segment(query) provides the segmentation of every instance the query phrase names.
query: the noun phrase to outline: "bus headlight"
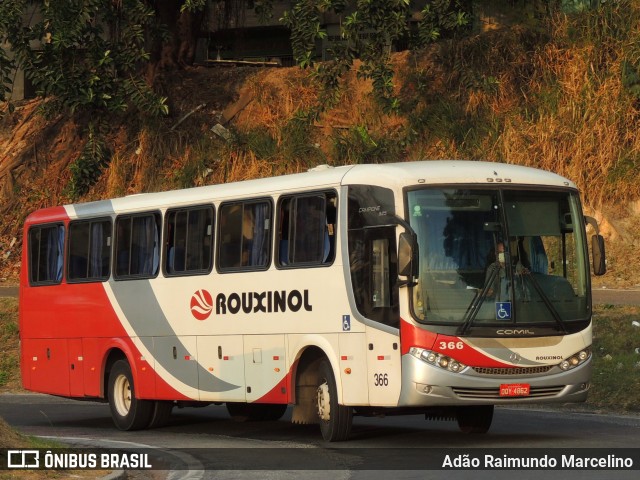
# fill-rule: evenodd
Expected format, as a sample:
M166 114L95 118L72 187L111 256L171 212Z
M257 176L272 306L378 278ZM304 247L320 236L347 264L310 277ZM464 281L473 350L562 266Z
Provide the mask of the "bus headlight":
M409 353L415 357L427 363L455 373L461 372L467 366L462 363L448 356L439 353L416 347L410 347Z
M566 371L576 367L580 365L590 358L591 354L591 349L592 348L588 347L562 361L558 366L564 371Z

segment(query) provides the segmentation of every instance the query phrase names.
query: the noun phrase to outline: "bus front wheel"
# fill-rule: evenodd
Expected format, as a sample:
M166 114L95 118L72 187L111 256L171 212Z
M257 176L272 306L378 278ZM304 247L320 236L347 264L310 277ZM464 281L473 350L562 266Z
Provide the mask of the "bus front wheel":
M479 406L474 406L458 407L456 414L458 425L461 431L465 433L470 433L483 434L487 432L491 426L494 410L494 405L481 405Z
M112 417L115 424L118 429L127 431L145 428L149 425L152 418L154 403L147 400L141 400L136 398L132 373L129 364L124 360L117 360L112 367L109 376L108 387L109 403Z
M318 372L318 384L316 397L317 403L317 411L321 432L325 441L333 442L346 440L349 435L352 423L353 412L351 407L345 406L338 403L337 389L334 375L330 363L326 360L322 360L319 365Z

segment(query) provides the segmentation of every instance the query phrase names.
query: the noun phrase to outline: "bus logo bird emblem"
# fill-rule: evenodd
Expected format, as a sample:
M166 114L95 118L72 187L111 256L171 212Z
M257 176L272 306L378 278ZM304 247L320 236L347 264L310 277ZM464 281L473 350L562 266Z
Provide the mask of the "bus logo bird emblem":
M201 321L206 320L210 315L213 310L213 300L211 294L206 290L202 289L195 292L191 298L190 306L191 312L194 318Z

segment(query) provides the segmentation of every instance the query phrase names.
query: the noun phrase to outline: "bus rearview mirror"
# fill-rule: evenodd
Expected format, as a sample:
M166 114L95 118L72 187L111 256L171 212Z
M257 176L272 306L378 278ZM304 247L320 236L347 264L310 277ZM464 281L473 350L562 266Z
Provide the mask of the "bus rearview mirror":
M417 251L417 245L413 236L406 232L400 234L398 249L398 274L401 276L405 276L410 278L417 277L417 267L416 263Z
M593 271L594 275L599 276L606 274L606 265L605 248L604 239L601 235L597 234L592 236L592 251Z

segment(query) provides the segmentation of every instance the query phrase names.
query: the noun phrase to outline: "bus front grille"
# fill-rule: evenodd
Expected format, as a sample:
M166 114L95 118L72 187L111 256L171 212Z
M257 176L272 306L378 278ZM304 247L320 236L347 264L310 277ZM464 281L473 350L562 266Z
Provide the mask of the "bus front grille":
M493 388L475 388L451 387L454 393L461 398L470 399L498 399L521 398L543 398L557 396L565 387L563 386L553 386L549 387L531 387L529 395L526 397L501 397L499 387Z
M472 367L475 372L482 375L487 375L500 376L504 375L513 376L517 376L537 374L543 374L555 367L552 365L545 365L547 366L527 367L501 368Z

